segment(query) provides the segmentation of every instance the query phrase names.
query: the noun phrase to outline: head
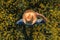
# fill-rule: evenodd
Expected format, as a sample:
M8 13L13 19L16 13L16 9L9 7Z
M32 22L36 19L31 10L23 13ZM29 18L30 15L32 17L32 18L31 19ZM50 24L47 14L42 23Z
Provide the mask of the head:
M26 10L23 15L24 18L25 16L25 20L26 22L30 22L34 21L35 11L31 10ZM23 19L23 21L24 21L24 20Z

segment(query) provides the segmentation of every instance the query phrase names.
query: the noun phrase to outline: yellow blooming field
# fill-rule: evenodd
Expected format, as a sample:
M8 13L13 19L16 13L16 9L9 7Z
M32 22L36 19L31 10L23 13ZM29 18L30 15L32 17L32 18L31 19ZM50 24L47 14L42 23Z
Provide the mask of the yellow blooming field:
M60 40L60 0L0 0L0 40ZM44 24L38 25L34 25L34 27L27 27L23 25L21 26L16 24L17 21L22 18L22 16L25 10L28 10L26 9L31 9L37 12L42 14L47 18L49 22L47 22Z

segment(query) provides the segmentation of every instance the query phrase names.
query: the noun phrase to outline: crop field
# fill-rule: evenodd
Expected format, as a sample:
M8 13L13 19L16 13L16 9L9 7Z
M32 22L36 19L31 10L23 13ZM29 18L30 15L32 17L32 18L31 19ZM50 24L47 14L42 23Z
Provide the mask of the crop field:
M60 40L60 0L0 0L0 40ZM24 25L17 25L16 22L20 19L22 19L22 16L25 10L26 11L28 9L31 9L37 12L42 14L47 18L49 22L47 22L44 24L38 24L40 25L35 24L34 26L28 27Z

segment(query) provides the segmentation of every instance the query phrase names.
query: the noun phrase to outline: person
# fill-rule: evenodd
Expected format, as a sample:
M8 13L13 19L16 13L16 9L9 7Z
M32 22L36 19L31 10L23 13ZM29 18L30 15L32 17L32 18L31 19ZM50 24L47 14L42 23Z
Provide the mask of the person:
M47 21L48 21L46 17L45 16L34 11L30 9L28 10L26 10L23 15L22 18L23 19L18 20L16 24L20 25L24 25L22 24L30 26L31 25L44 23ZM42 17L39 19L37 18Z

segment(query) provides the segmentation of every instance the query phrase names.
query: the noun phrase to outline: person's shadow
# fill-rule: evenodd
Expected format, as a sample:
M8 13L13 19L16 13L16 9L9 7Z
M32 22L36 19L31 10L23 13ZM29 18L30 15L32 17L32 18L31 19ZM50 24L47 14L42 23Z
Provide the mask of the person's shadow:
M18 26L22 26L22 32L25 38L23 39L28 40L33 40L32 34L33 32L33 26L27 26L31 29L29 30L30 32L29 37L27 34L26 28L27 29L26 25L20 25Z

